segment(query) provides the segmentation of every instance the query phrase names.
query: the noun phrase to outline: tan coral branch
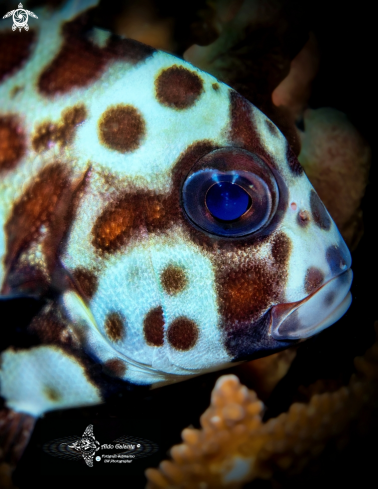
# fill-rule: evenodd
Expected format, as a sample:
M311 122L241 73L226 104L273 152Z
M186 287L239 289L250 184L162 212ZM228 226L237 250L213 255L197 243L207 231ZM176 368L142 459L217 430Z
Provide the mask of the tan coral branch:
M375 325L377 340L364 356L355 359L356 374L352 376L348 386L343 387L332 393L327 392L314 395L308 404L298 403L292 404L289 411L265 422L262 421L264 406L254 392L241 385L236 375L225 375L219 378L212 392L211 405L201 417L201 430L186 428L182 433L183 443L175 446L171 449L172 461L163 461L158 469L147 469L146 474L149 481L146 489L216 489L221 487L231 489L241 488L244 484L257 478L270 478L277 470L292 473L300 472L307 463L321 453L328 441L342 437L352 421L357 419L361 413L378 407L378 321Z

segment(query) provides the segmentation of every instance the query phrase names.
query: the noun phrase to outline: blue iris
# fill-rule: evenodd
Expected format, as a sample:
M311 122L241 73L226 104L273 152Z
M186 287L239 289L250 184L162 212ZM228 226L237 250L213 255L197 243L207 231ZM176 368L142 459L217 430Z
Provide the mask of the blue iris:
M215 184L208 190L206 197L206 205L212 215L216 218L225 221L231 221L236 219L243 215L250 206L250 198L247 192L240 186L227 181L223 181Z

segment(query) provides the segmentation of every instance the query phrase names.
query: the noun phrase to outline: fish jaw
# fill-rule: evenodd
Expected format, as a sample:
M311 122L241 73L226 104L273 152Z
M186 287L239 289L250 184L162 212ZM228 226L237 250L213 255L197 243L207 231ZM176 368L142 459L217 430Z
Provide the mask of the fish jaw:
M349 267L346 271L334 277L304 299L296 302L276 305L271 310L271 320L270 329L272 337L278 340L285 340L306 338L318 333L338 321L347 311L352 301L350 289L353 278L353 272Z

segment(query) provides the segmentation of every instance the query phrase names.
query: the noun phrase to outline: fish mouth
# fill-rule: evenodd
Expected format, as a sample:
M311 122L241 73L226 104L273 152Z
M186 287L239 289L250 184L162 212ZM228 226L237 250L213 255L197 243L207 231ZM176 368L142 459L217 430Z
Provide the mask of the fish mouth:
M272 337L278 340L291 340L306 338L320 332L334 323L343 316L350 306L352 299L350 289L353 278L353 273L350 268L341 274L333 278L301 301L273 306L271 310L270 329L270 333Z

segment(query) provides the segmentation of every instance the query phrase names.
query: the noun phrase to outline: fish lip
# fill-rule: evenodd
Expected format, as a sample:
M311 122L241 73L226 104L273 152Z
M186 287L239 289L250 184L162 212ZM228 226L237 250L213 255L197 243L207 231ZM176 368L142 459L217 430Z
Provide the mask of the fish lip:
M351 303L352 297L350 291L353 275L352 268L348 268L334 277L300 301L272 306L270 313L270 323L269 327L270 335L277 340L296 340L309 337L321 331L337 321L341 317L345 314Z

